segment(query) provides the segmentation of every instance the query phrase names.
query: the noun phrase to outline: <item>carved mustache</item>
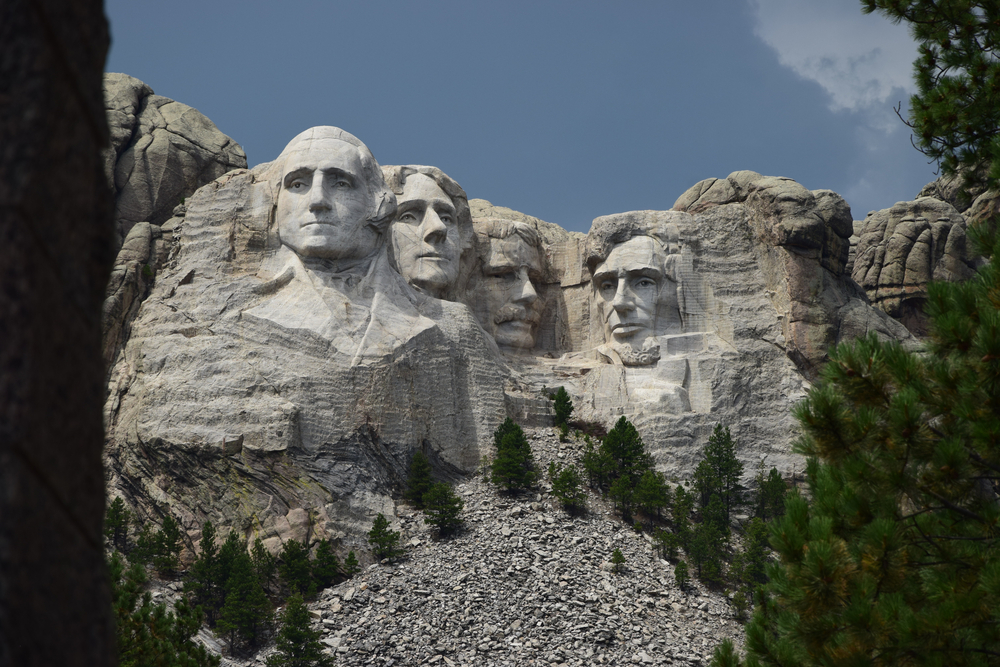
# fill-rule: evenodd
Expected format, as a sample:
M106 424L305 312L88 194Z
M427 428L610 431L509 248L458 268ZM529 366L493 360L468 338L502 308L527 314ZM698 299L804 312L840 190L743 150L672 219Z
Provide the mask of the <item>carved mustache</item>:
M536 325L540 320L540 314L534 310L530 310L518 305L508 304L498 310L494 318L494 323L497 325L510 321L523 321Z

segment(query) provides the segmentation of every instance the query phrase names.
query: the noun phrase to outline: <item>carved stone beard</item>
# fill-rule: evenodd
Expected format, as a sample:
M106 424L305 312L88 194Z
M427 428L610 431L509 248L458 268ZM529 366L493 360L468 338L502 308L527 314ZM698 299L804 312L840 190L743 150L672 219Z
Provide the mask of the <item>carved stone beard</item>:
M616 353L624 366L646 366L656 364L660 358L660 347L654 338L647 338L642 349L637 351L630 343L612 343L607 346Z

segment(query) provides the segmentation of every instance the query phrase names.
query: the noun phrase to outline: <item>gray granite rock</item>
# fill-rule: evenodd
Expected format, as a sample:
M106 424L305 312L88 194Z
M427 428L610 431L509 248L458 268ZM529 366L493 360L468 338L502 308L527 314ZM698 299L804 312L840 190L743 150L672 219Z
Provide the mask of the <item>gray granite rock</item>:
M145 221L158 226L169 218L174 207L200 187L231 170L247 167L246 155L239 145L221 132L209 119L192 107L155 94L147 84L125 74L109 73L105 75L105 107L111 134L111 146L104 153L106 175L115 193L115 219L119 246L134 224Z
M948 281L965 281L974 274L977 263L966 236L966 219L950 204L937 198L923 197L913 201L899 202L890 208L870 213L863 222L855 251L853 277L866 291L873 304L904 324L916 335L926 334L927 322L923 309L927 296L927 285L931 280Z

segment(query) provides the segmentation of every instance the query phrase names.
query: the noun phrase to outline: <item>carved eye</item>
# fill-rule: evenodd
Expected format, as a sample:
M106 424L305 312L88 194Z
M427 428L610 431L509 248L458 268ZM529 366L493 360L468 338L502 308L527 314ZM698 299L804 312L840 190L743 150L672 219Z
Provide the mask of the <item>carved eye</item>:
M655 283L652 279L646 278L641 278L636 283L636 287L645 288L655 287Z
M289 184L288 189L295 191L300 191L307 187L307 185L302 179L297 179Z
M453 224L454 221L452 215L445 213L439 215L439 219L445 224L448 225Z
M600 283L599 288L602 292L615 291L617 287L616 282L611 280L607 280Z
M410 223L416 223L417 219L416 215L411 211L407 211L400 215L399 220L403 222Z
M340 178L335 181L334 186L336 188L343 188L348 189L352 187L350 181L344 178Z

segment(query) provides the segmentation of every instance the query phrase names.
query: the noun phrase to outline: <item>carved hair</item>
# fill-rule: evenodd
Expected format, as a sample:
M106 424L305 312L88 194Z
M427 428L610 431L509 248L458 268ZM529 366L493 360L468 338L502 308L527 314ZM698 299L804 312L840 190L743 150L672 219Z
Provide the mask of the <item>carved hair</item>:
M420 174L431 178L443 192L448 195L455 207L461 242L463 250L470 246L473 230L471 213L467 196L463 188L455 181L438 168L432 166L414 165L382 166L381 171L387 185L397 196L403 195L406 179L411 175Z
M678 228L676 224L644 220L640 217L627 214L607 219L596 219L588 235L585 259L587 266L592 275L598 265L605 261L614 247L637 237L649 237L659 244L663 252L666 264L663 268L664 275L672 280L677 280L674 262L667 259L680 252Z
M281 181L286 160L298 145L303 142L328 139L341 141L357 148L360 155L365 192L368 203L366 219L373 227L383 232L395 214L396 208L395 196L386 183L379 165L366 145L353 135L339 128L331 126L317 126L304 131L292 139L272 164L273 173L272 180L275 186L275 204L282 190Z
M482 241L482 246L485 252L489 252L489 239L496 239L501 240L516 235L529 245L539 250L544 255L541 238L533 227L527 223L505 219L488 218L475 221L474 225L477 237Z

